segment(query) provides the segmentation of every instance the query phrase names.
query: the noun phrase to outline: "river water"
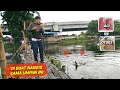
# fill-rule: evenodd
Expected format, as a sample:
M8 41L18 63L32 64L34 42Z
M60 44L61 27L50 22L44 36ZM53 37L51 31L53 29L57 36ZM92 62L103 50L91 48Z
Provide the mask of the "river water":
M66 67L66 73L73 79L79 79L83 78L88 79L120 79L120 42L118 39L116 42L116 50L111 52L101 52L100 53L98 45L93 43L89 43L86 45L80 45L82 44L76 45L65 45L49 44L45 45L45 53L46 53L52 57L56 58L57 60L61 61L62 65L65 65ZM6 53L7 59L7 63L16 63L17 61L18 60L13 60L11 61L8 59L12 57L11 53ZM79 53L81 48L83 48L85 49L85 53L84 55L80 55L80 53ZM63 51L66 50L67 50L71 52L72 53L68 55L64 55ZM76 71L75 67L75 61L77 62L79 66L78 67Z
M99 51L99 47L97 45L91 44L86 46L80 45L70 45L64 46L52 45L48 45L47 48L46 53L47 53L52 57L56 58L56 59L61 61L62 65L65 65L66 67L66 73L73 79L82 79L80 78L89 79L120 79L120 41L116 41L116 49L115 51L107 52L101 52ZM85 53L84 55L80 55L79 53L81 48L83 48L85 49ZM63 54L63 50L67 50L71 52L71 54L67 55L65 55ZM76 71L75 67L75 60L79 65Z

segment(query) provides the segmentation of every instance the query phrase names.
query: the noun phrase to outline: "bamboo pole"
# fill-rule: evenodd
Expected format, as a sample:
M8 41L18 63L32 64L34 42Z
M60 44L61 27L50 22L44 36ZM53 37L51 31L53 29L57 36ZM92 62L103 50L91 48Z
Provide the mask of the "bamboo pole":
M2 76L3 79L7 79L6 72L6 58L4 46L2 39L3 35L2 33L2 29L0 25L0 62L1 66L0 64L1 68L1 72Z
M24 29L23 33L24 39L24 45L23 45L26 50L27 47L27 38L25 34L26 30L26 23L24 21Z

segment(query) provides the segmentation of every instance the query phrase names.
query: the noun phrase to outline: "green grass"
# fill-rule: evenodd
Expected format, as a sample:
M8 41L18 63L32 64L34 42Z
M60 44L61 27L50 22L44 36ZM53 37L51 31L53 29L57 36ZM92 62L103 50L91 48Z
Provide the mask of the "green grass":
M68 45L81 44L88 43L86 42L90 41L90 39L84 36L81 37L73 39L66 39L58 42L59 45Z
M80 44L80 40L76 39L67 39L65 40L59 41L58 44L61 45L67 45L76 44Z
M89 39L86 37L87 35L83 33L77 37L73 39L66 39L58 42L59 45L69 45L80 44L85 43L83 42Z

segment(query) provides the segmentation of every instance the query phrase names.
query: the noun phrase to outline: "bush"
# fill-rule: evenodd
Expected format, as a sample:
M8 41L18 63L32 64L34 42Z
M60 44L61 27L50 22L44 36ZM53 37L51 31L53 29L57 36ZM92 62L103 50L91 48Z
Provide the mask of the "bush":
M52 58L50 58L50 61L53 65L54 63L54 59Z
M54 65L59 68L61 68L61 62L58 60L54 60Z
M59 60L55 60L54 58L51 58L50 56L47 57L48 59L51 63L54 64L56 67L61 68L61 62ZM49 58L48 57L49 57Z

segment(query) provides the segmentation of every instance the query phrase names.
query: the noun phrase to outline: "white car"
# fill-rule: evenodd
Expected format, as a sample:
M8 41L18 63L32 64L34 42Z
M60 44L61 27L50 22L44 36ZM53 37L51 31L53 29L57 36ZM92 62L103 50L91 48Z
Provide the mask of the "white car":
M13 39L11 35L3 35L3 38L8 38Z

